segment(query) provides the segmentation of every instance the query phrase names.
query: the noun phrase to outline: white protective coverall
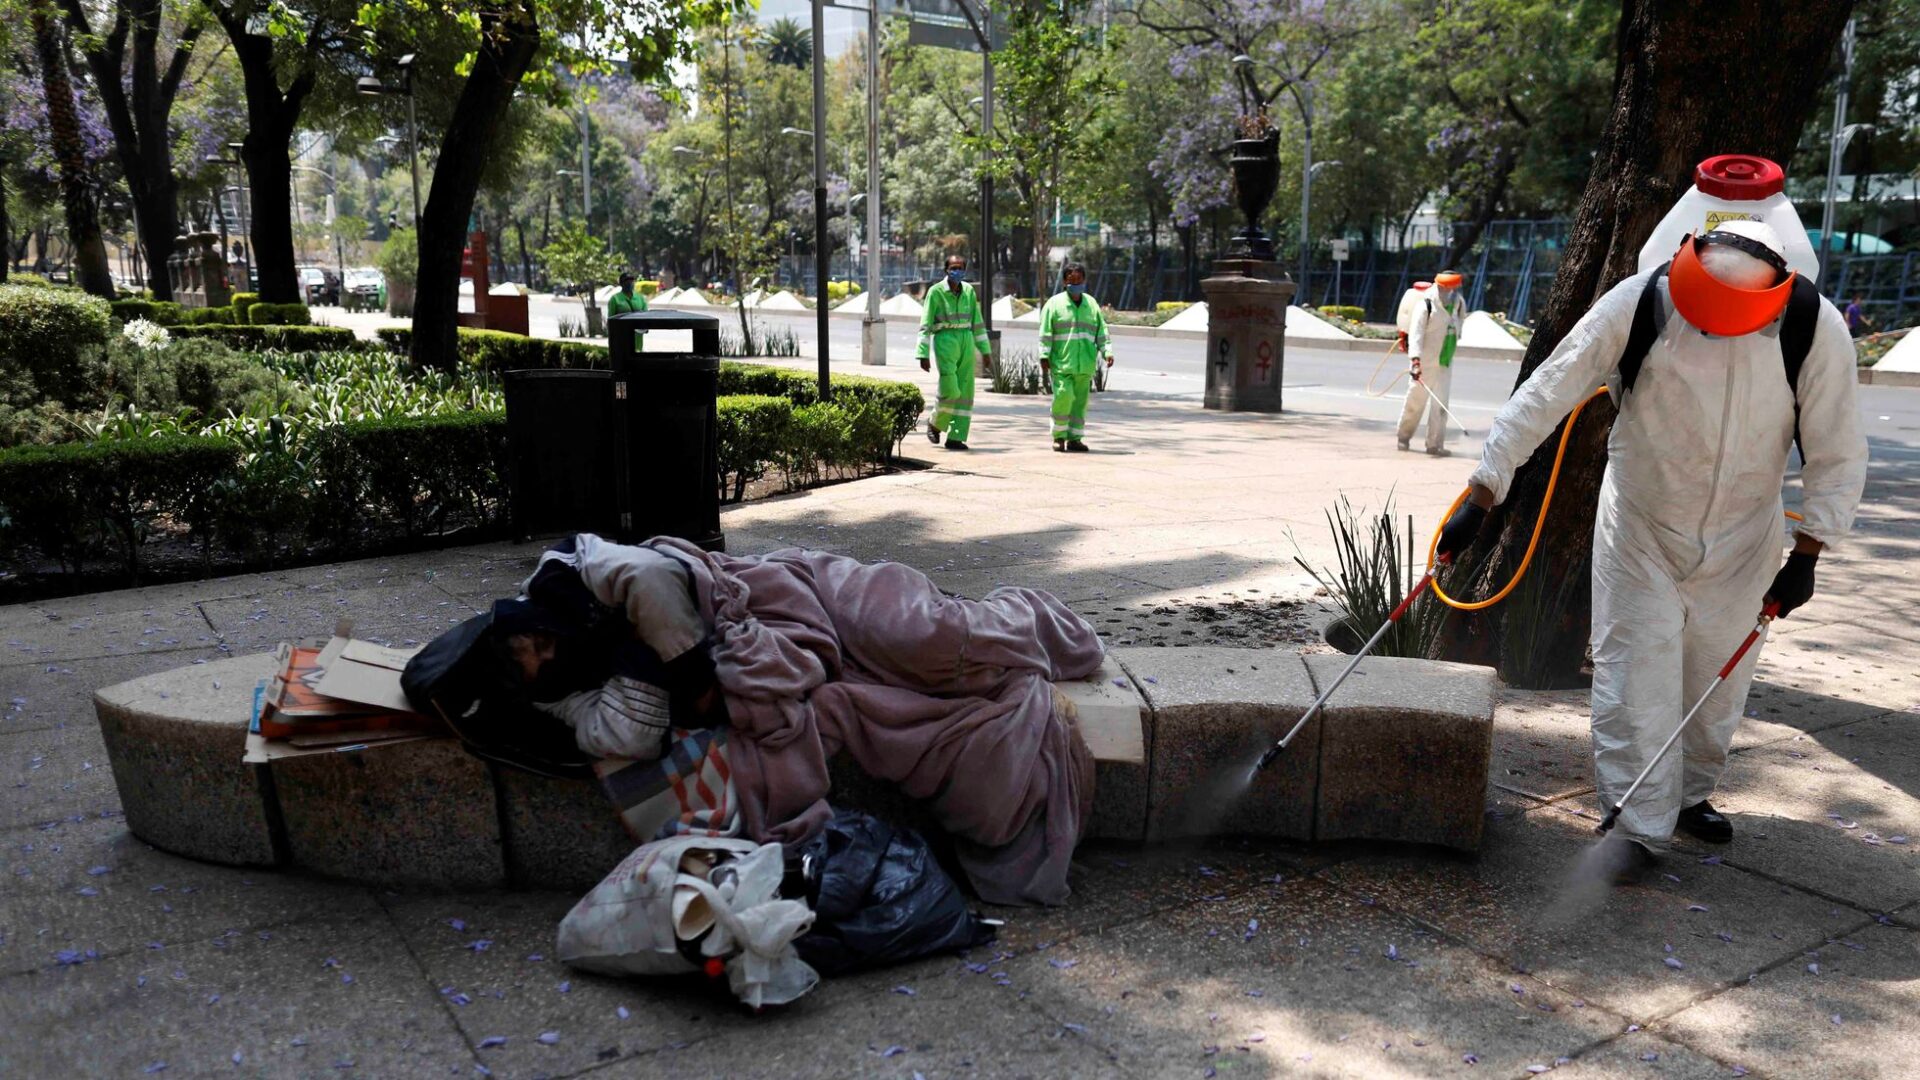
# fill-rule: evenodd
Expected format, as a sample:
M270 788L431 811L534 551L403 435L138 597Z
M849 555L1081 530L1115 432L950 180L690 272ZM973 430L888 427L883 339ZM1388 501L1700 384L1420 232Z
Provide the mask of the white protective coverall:
M1780 489L1794 432L1795 395L1786 383L1777 319L1757 332L1739 337L1710 337L1677 314L1661 279L1663 326L1624 402L1611 431L1594 535L1592 574L1593 728L1596 788L1608 807L1621 797L1753 626L1781 560L1785 534ZM1798 377L1804 520L1794 530L1830 546L1849 532L1863 488L1868 451L1857 421L1855 355L1843 316L1823 296L1812 344ZM1473 480L1504 502L1516 470L1578 402L1616 379L1637 302L1650 273L1623 280L1600 299L1501 410L1492 426ZM1681 810L1711 797L1749 690L1757 647L1727 679L1621 813L1617 831L1649 848L1665 846Z
M1397 442L1402 446L1408 445L1419 424L1423 409L1428 413L1425 450L1436 455L1444 450L1447 417L1440 407L1429 403L1429 396L1436 396L1441 405L1450 403L1450 385L1453 350L1464 316L1464 300L1456 289L1443 290L1436 287L1422 301L1410 320L1407 345L1409 357L1420 362L1419 379L1410 380L1396 434Z

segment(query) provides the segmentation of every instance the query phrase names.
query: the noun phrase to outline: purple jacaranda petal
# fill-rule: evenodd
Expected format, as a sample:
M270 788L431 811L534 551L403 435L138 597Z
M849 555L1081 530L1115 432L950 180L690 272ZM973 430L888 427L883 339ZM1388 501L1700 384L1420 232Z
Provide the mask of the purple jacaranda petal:
M1477 1065L1480 1060L1476 1054L1472 1053L1467 1053L1462 1056L1463 1063L1470 1065Z
M1049 965L1056 969L1063 970L1073 968L1079 961L1068 959L1064 960L1055 958L1048 961Z
M486 951L492 945L492 941L488 939L477 939L467 944L466 948L476 952Z
M1663 962L1667 966L1676 970L1683 970L1685 965L1677 958L1669 956L1665 958Z
M508 1037L502 1036L489 1036L482 1039L478 1044L479 1049L485 1049L494 1048L506 1045L508 1041Z
M905 1047L897 1045L892 1045L880 1052L880 1056L884 1058L889 1058L903 1054L907 1051Z
M570 993L571 989L571 981L562 981L556 988L558 992L563 994Z
M551 1046L557 1044L560 1040L560 1034L556 1031L548 1031L542 1033L536 1037L536 1041L542 1044Z
M449 918L446 923L453 929L459 932L464 932L466 928L466 924L463 919L455 918Z
M892 993L910 997L916 996L916 992L913 988L903 985L892 987Z
M1709 908L1705 905L1697 904L1690 904L1687 909L1688 912L1708 912Z
M625 1020L630 1018L631 1012L625 1005L616 1007L616 1014L620 1019Z

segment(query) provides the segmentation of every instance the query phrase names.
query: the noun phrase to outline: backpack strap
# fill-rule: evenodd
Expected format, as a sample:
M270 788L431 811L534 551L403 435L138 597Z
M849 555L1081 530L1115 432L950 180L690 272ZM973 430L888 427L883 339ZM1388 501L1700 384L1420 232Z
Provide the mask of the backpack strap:
M1636 304L1628 340L1619 363L1620 401L1632 390L1642 364L1652 345L1657 340L1664 321L1657 286L1667 272L1668 266L1664 264L1650 273Z
M1817 286L1804 275L1795 275L1778 339L1781 347L1787 385L1794 399L1794 446L1800 447L1799 405L1797 392L1798 379L1805 360L1810 351L1819 316L1820 298ZM1800 453L1804 462L1804 448Z

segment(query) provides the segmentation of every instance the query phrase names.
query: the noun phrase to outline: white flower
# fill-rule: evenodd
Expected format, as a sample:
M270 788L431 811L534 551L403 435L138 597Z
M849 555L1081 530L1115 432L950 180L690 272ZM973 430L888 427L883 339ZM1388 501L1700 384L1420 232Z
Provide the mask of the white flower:
M125 325L122 332L123 336L134 345L142 349L164 349L170 343L170 334L165 328L144 318L136 318Z

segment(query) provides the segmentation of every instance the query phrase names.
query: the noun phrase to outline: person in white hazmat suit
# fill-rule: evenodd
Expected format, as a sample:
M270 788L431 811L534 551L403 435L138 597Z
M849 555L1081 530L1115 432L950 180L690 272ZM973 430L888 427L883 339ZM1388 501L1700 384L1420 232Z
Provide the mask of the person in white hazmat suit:
M1444 271L1435 276L1433 291L1419 301L1411 315L1407 332L1407 348L1410 358L1410 379L1396 433L1398 450L1407 451L1424 411L1427 415L1426 453L1436 456L1448 456L1444 444L1448 418L1443 408L1450 400L1451 368L1465 311L1459 290L1464 278L1456 271Z
M1470 544L1490 508L1506 498L1515 472L1573 407L1605 383L1618 403L1595 525L1592 570L1592 727L1597 793L1609 808L1623 796L1771 602L1786 616L1812 596L1818 553L1848 533L1864 486L1867 453L1855 406L1855 355L1844 319L1831 303L1802 285L1811 333L1795 384L1789 386L1780 331L1793 280L1774 229L1757 221L1735 220L1683 241L1671 264L1629 277L1607 292L1502 408L1492 426L1467 499L1444 527L1437 554L1454 558ZM1617 877L1630 881L1650 867L1677 829L1706 842L1731 841L1733 825L1710 804L1749 690L1757 648L1729 675L1623 810L1616 830L1629 841ZM1619 379L1637 305L1650 281L1657 290L1657 333L1624 394ZM1803 513L1784 566L1781 485L1797 426L1802 455Z

